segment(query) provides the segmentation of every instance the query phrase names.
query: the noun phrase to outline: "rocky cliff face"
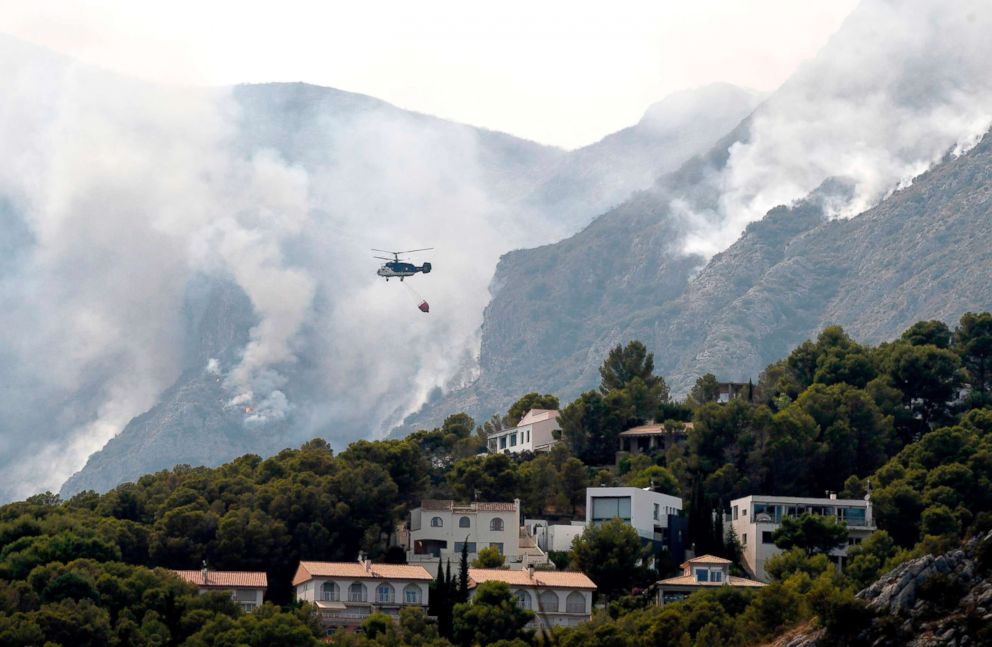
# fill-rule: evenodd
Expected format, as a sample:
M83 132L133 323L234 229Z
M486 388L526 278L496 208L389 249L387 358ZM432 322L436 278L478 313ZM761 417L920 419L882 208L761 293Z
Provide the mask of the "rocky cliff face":
M871 618L852 643L880 647L897 646L921 647L986 645L992 641L992 533L972 539L962 548L937 556L927 555L902 564L859 593L857 597L866 602ZM836 639L822 629L802 632L776 642L775 647L824 647L837 644Z
M555 246L509 254L500 262L483 332L480 379L407 423L424 427L459 406L478 416L505 409L516 396L535 390L554 393L567 400L598 384L597 368L610 346L640 338L655 354L655 369L668 379L675 393L685 393L699 375L710 371L725 380L746 380L827 325L840 324L859 340L873 344L892 337L917 320L937 318L953 323L965 312L992 308L992 136L988 135L967 154L949 158L867 212L850 219L828 219L824 208L850 189L846 182L827 181L809 198L789 208L774 208L761 221L751 224L736 243L703 265L701 258L669 253L670 241L681 233L676 222L651 216L664 197L664 188L640 195L592 224L584 232Z

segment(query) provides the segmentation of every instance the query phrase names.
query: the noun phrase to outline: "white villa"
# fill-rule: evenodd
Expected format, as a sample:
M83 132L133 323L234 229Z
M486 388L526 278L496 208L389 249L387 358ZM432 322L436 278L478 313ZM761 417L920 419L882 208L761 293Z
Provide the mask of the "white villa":
M827 498L784 497L753 495L731 501L731 509L728 517L729 525L735 532L742 547L744 566L757 580L768 581L764 565L768 559L783 552L772 542L772 534L781 524L782 517L798 517L805 513L833 517L848 525L848 541L846 545L832 551L830 555L839 567L843 567L848 546L860 543L876 529L869 494L863 499L838 499L834 494Z
M329 629L340 627L356 627L372 613L379 612L396 617L402 607L415 606L427 611L429 587L432 577L422 566L410 565L373 564L361 555L358 562L301 562L293 579L296 600L312 602L318 607L322 624Z
M744 588L761 588L767 584L750 579L731 576L729 572L731 561L710 555L704 555L688 560L682 564L683 575L657 581L658 592L657 597L657 604L662 605L683 600L695 591L714 587L725 586Z
M537 627L548 628L555 626L570 627L589 620L592 612L592 597L597 587L583 572L539 571L530 566L526 570L469 569L469 585L473 596L478 584L491 581L505 582L516 597L520 606L535 612L536 616L534 623Z
M196 586L200 594L210 591L220 591L229 592L233 600L246 612L250 612L262 605L264 594L267 588L267 574L263 572L213 571L204 568L200 570L173 570L172 572L180 578Z
M490 453L518 453L526 451L535 452L548 451L556 441L553 432L560 430L558 422L559 410L531 409L519 422L516 427L495 432L488 436L488 449Z
M435 574L438 566L448 560L457 565L464 544L467 543L469 559L475 559L482 548L495 547L503 554L510 568L522 568L526 559L528 563L547 563L547 556L537 546L528 532L521 527L521 502L517 499L512 502L486 502L456 503L451 500L423 500L420 507L411 510L405 533L405 543L407 550L407 561L412 564L421 564Z

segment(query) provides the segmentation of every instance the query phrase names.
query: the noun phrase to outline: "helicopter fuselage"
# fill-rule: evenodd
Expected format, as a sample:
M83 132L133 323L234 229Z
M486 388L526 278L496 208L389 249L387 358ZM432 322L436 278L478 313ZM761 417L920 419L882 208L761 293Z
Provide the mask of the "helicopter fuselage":
M399 261L392 261L384 264L377 270L377 275L386 279L399 277L401 280L406 277L411 276L419 272L429 273L431 269L431 264L425 263L419 267L413 264Z

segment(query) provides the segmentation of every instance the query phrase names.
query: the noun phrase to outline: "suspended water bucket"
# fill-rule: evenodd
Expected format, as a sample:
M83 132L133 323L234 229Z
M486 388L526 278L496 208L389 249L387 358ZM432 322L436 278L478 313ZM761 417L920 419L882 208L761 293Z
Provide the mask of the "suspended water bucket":
M418 307L422 312L427 313L429 312L429 304L424 300L425 301L421 301Z

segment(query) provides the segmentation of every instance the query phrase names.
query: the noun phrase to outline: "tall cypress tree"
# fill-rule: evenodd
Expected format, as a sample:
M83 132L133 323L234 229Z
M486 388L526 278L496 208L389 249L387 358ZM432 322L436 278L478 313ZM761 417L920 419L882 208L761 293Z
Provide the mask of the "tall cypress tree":
M469 535L467 535L462 547L459 576L457 602L468 602L468 543Z
M439 587L442 593L436 608L436 612L439 633L442 637L451 638L453 626L453 607L455 603L453 596L453 591L450 558L447 562L446 573L439 562L438 569Z

